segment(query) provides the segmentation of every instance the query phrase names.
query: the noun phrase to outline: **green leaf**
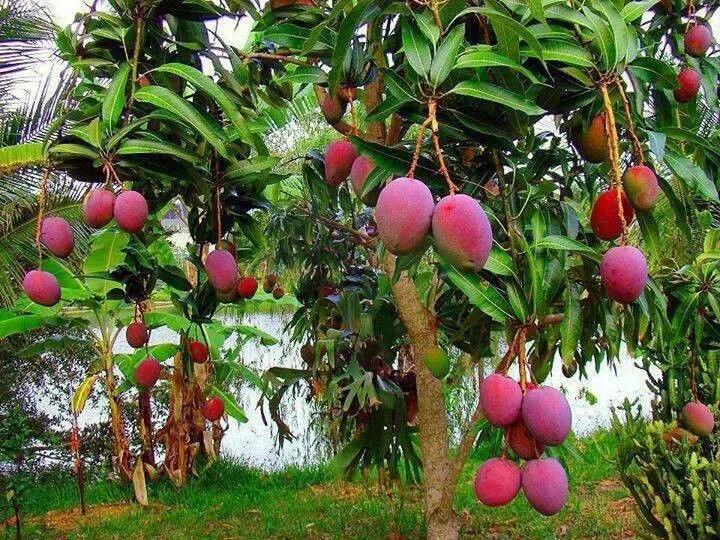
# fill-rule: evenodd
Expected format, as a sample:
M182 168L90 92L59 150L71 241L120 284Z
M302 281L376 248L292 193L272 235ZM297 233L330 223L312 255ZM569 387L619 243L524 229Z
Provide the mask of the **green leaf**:
M306 42L310 37L310 30L295 24L287 23L271 25L263 34L264 39L280 46L299 50L303 48Z
M528 0L528 2L532 16L543 24L547 24L545 17L543 5L543 0Z
M667 150L664 157L664 161L677 177L687 184L690 188L707 199L718 201L718 193L717 188L701 168L685 157Z
M667 198L675 214L675 221L673 222L681 231L687 241L691 241L692 236L692 232L689 224L686 206L683 203L678 197L671 184L660 175L658 177L658 182L663 192Z
M508 282L506 286L509 302L514 312L516 320L525 321L530 317L530 311L526 296L520 287L516 287L514 283Z
M225 91L215 82L196 68L184 64L176 63L169 63L156 68L156 71L171 73L184 79L209 97L216 103L231 122L241 133L243 142L252 144L253 138L245 120L236 105Z
M654 131L646 130L646 132L648 139L648 145L650 150L658 161L663 161L667 137L666 134Z
M139 90L136 94L136 100L149 103L168 111L175 115L179 121L186 122L196 129L217 151L222 157L229 158L224 142L224 136L218 125L205 117L186 101L172 91L160 86L148 86Z
M659 59L648 57L638 57L632 63L628 65L628 69L639 79L647 83L652 84L664 89L673 90L679 87L675 70L665 62Z
M0 340L16 334L28 332L39 328L45 325L58 324L62 322L61 317L49 317L46 315L13 315L11 317L0 319Z
M122 250L126 247L130 240L129 233L112 229L105 229L97 234L92 240L90 251L83 266L83 273L87 275L106 274L121 264L125 261L125 254ZM117 287L118 283L110 279L87 277L86 282L88 289L104 297L112 288Z
M413 12L413 16L418 27L425 36L435 48L440 37L440 30L436 25L433 19L433 15L429 9L416 12Z
M410 66L416 73L426 79L430 73L431 61L431 55L430 46L427 40L415 24L411 23L406 19L402 19L402 39L406 57Z
M113 127L116 125L120 117L125 103L127 82L131 69L129 63L126 62L121 65L109 84L102 106L102 119L108 126Z
M378 186L388 180L392 176L390 172L377 165L368 175L365 180L362 187L361 198L365 198Z
M403 106L407 102L400 101L391 96L385 99L367 113L366 121L371 122L375 122L384 120Z
M79 158L87 158L93 160L100 158L100 154L94 150L86 146L79 144L64 143L53 146L49 149L49 153L72 159Z
M626 23L631 23L642 16L646 12L653 6L659 2L659 0L645 0L641 1L635 1L629 2L622 8L621 14Z
M70 134L81 139L85 142L98 149L100 149L102 145L102 138L100 122L100 118L96 118L86 125L77 125L70 129Z
M381 70L383 75L383 79L389 91L398 100L404 102L411 101L419 102L420 101L407 82L390 69L385 68Z
M561 358L566 365L572 363L581 336L583 325L583 315L580 302L575 293L575 288L568 283L566 289L564 312L563 318L560 324L560 335L561 341L560 350Z
M365 118L369 122L379 122L385 119L405 104L407 102L399 101L391 96L378 103L371 111L370 110Z
M595 0L596 4L607 20L609 22L614 43L615 57L615 63L620 63L625 59L628 48L628 33L626 28L626 24L621 15L613 3L609 0Z
M554 19L591 29L590 23L584 15L579 10L571 8L563 3L557 3L550 6L545 6L545 16L549 19Z
M535 52L539 59L543 59L542 47L537 39L525 26L508 16L491 9L483 8L468 8L475 9L487 16L494 28L513 36L513 39L523 39Z
M468 297L470 302L498 322L504 322L506 318L513 316L513 310L506 299L501 295L499 291L489 284L485 284L477 275L464 272L441 258L441 264L451 282Z
M593 44L598 47L605 68L609 70L615 67L617 56L614 43L613 33L609 25L600 17L590 10L588 6L583 6L583 11L587 19L594 34Z
M248 419L242 409L231 395L223 390L214 385L213 384L211 391L212 395L215 395L221 398L225 407L225 411L227 414L241 423L246 423Z
M594 260L599 261L601 257L594 249L589 246L578 241L565 236L557 235L550 235L543 238L533 246L537 249L542 248L556 250L562 250L581 253Z
M468 96L487 101L491 101L522 112L529 115L538 115L545 112L543 109L524 97L499 86L486 82L471 80L461 82L452 89L449 93L453 93Z
M347 13L339 27L332 54L332 67L328 75L329 89L331 94L335 93L341 79L345 56L357 32L357 29L363 21L373 17L381 9L371 0L362 0Z
M368 141L354 136L349 137L359 153L369 156L378 166L395 174L402 174L408 170L410 160L405 158L394 149L386 146Z
M120 145L117 151L118 155L154 154L161 155L170 155L192 163L198 163L203 161L202 157L186 150L178 145L144 139L126 139Z
M658 226L651 212L637 211L636 216L639 224L643 239L650 253L657 259L661 259L663 249Z
M257 156L240 161L228 168L225 175L225 180L234 181L241 178L264 171L273 167L280 161L280 158L276 156Z
M457 60L453 69L462 69L484 67L506 67L520 72L533 82L538 82L537 77L529 70L514 60L502 54L489 49L472 49L461 55Z
M78 279L72 270L62 262L54 258L44 258L41 263L41 269L51 273L55 276L62 289L72 289L85 290L85 286L80 279Z
M488 259L485 264L484 269L498 275L507 276L515 276L514 265L511 256L503 249L493 244Z
M463 42L465 29L464 25L458 25L449 33L438 48L430 66L430 81L435 88L440 85L447 77L452 69Z
M594 66L592 55L585 49L568 41L549 39L542 41L543 53L544 60L549 61L557 61L581 67L590 67ZM521 48L521 54L528 56L533 56L531 49Z
M277 80L278 84L289 82L293 84L302 84L313 83L320 84L328 81L327 73L317 66L299 66L294 70L287 73Z

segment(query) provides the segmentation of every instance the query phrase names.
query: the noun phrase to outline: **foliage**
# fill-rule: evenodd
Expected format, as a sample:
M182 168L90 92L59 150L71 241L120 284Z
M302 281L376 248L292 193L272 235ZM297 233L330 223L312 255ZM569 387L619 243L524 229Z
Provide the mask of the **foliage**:
M277 240L275 262L302 268L295 293L303 305L290 325L295 339L306 344L307 371L266 376L277 396L305 379L309 395L326 404L329 415L339 414L356 438L338 457L346 467L370 464L348 460L366 440L355 406L364 404L365 414L378 414L389 406L331 390L372 379L376 392L385 371L400 379L414 372L418 359L406 359L407 332L397 328L390 288L406 270L436 321L442 346L469 354L473 361L495 356L504 337L508 344L522 327L528 340L527 360L535 380L542 382L559 356L568 373L583 376L620 357L623 342L645 348L666 323L666 293L652 277L639 300L624 308L606 298L598 276L598 260L608 246L588 227L590 206L599 193L619 181L620 168L645 159L657 173L663 193L656 212L641 212L628 231L629 240L645 249L659 278L664 268L687 261L709 201L717 201L718 147L707 142L715 139L717 57L696 59L684 55L678 38L687 26L678 9L665 10L655 2L616 2L593 0L579 6L557 3L490 1L476 7L460 2L335 4L333 9L294 6L267 11L258 22L250 54L273 76L260 81L273 90L292 81L300 94L313 84L319 98L355 92L368 107L367 113L332 125L378 165L363 187L363 196L382 186L387 178L415 171L438 198L455 185L481 202L493 225L495 244L484 270L473 276L443 262L429 241L419 253L398 257L395 275L385 273L384 252L372 238L374 223L371 212L354 197L347 185L330 189L324 182L321 150L308 152L298 195L272 214L267 235ZM613 112L620 140L618 159L612 166L588 164L568 143L599 111ZM703 97L681 106L673 99L678 62L701 70ZM357 315L369 317L368 331L349 342ZM436 116L438 131L426 137L414 127ZM708 19L717 7L715 1L694 4ZM369 347L379 360L369 365L363 351ZM329 286L334 294L326 299L318 291ZM383 79L369 80L364 76L376 70ZM418 148L418 168L410 167ZM372 466L383 464L382 452Z
M90 509L88 518L75 520L64 534L92 537L124 536L132 538L145 535L164 536L181 536L189 534L214 538L229 534L254 539L273 537L306 537L309 530L318 535L364 538L371 534L401 534L408 538L422 537L425 531L422 516L421 496L418 488L390 487L380 492L371 479L360 485L337 481L325 467L294 468L265 472L223 458L215 463L204 475L191 481L181 491L165 480L149 486L151 498L160 504L146 509L128 503L127 495L122 486L102 480L88 484L87 493ZM568 461L574 484L568 511L563 515L541 519L527 519L528 505L521 500L491 513L477 512L471 477L477 464L492 454L483 451L473 455L464 472L457 498L457 506L465 516L463 536L480 539L489 530L501 527L505 536L513 538L531 538L552 537L562 527L571 537L612 537L638 533L639 524L632 510L623 504L628 492L621 484L618 488L616 473L607 458L612 452L617 440L605 431L575 442L583 451L583 456L569 456ZM50 511L62 514L76 505L77 497L74 487L64 479L34 486L26 495L33 517ZM45 534L51 536L60 532L54 528L42 528L37 519L26 521L26 536ZM109 505L118 512L108 515L103 512Z
M684 435L671 436L675 422L653 421L649 422L626 401L621 417L615 416L613 426L618 438L617 452L619 469L623 482L636 501L645 526L654 534L663 538L708 538L716 536L720 526L720 492L718 488L720 469L718 458L720 440L716 431L699 441Z
M0 492L3 496L3 504L0 509L7 505L16 521L16 528L19 538L21 507L25 504L24 495L32 481L27 465L25 455L32 440L33 430L19 407L18 407L0 415Z
M685 265L666 277L668 298L667 321L661 332L656 331L652 340L638 352L641 366L647 373L649 386L655 396L652 402L652 422L647 422L639 409L635 412L628 401L613 418L613 427L620 443L617 450L617 464L623 481L635 499L647 526L656 534L663 537L699 538L716 536L720 526L720 493L717 489L720 479L720 470L717 465L719 439L716 432L699 439L678 426L677 418L683 406L694 398L714 406L720 397L717 376L720 351L718 344L718 324L720 292L720 270L718 256L719 229L709 229L703 247L692 264Z
M37 44L44 45L50 43L53 37L54 29L47 12L41 3L30 0L1 0L0 6L0 71L0 109L7 105L11 98L11 90L18 77L24 76L24 70L37 61L39 48Z
M17 298L21 279L36 257L35 232L37 225L39 186L47 161L43 142L56 118L69 83L62 75L56 87L51 84L49 76L25 102L13 98L28 81L26 75L47 58L54 34L54 28L44 7L34 1L10 0L0 4L0 41L4 44L0 57L0 71L2 75L0 106L0 262L9 279L0 282L0 305L8 306ZM51 172L48 179L48 195L45 202L45 210L67 219L72 224L77 249L70 263L76 267L87 250L88 231L80 219L80 206L87 189L63 175Z
M129 235L113 225L98 233L79 278L51 258L42 262L63 281L64 305L50 310L18 301L23 320L6 323L19 331L80 309L92 312L102 332L103 369L89 375L103 381L110 397L132 387L134 366L149 350L121 357L111 354L118 327L130 319L129 306L152 327L166 325L182 335L180 344L154 345L151 352L162 360L173 358L172 395L195 408L210 391L220 395L238 419L245 417L220 386L236 371L258 384L259 379L236 363L237 348L222 357L221 348L232 334L270 339L255 329L222 326L215 318L221 300L207 281L203 260L208 245L245 237L244 272L290 267L301 269L294 292L301 305L290 325L295 340L304 344L304 369L273 368L264 375L266 399L283 438L290 436L279 414L282 397L302 386L323 405L347 444L334 460L339 469L351 474L372 468L417 481L420 462L414 439L418 428L423 449L428 505L442 493L438 509L427 507L429 536L458 534L451 506L458 474L476 436L478 407L451 461L442 386L421 364L439 345L469 365L452 373L473 373L486 358L496 360L504 342L510 349L496 369L504 373L517 358L522 388L529 378L542 384L559 354L567 373L584 375L618 359L624 341L638 348L675 346L667 323L683 337L707 288L702 267L695 293L650 278L637 301L624 306L610 300L603 290L597 263L610 245L588 227L590 206L600 192L614 187L620 205L622 167L646 162L656 171L671 217L661 224L651 211L638 212L637 222L623 223L620 243L632 242L651 255L654 278L663 276L663 268L685 262L696 232L707 224L706 207L718 201L717 102L718 56L686 56L679 38L689 24L702 23L719 7L715 0L695 2L685 18L678 2L602 0L559 2L487 0L483 3L343 0L326 5L272 2L261 11L249 2L111 0L109 12L91 10L57 35L59 54L76 76L71 99L48 134L46 150L52 165L77 181L139 191L149 203L152 217L140 233ZM480 272L467 272L445 259L430 236L416 253L394 258L377 239L372 211L363 204L393 176L417 174L436 198L460 192L477 200L491 219L494 243L489 259ZM271 155L261 134L288 119L270 110L284 106L299 112L312 91L323 109L327 98L349 108L348 119L325 117L376 165L356 198L345 181L336 187L324 181L322 152L310 150L289 198L266 189L286 180L279 156ZM167 258L160 218L175 203L186 210L190 236L187 258L194 268L186 274ZM600 111L606 116L602 147L610 163L590 164L570 144ZM243 50L228 45L210 29L216 21L253 18L251 40ZM699 70L702 96L681 105L673 96L679 64ZM194 369L183 346L188 335L204 339L216 364L207 374ZM157 284L163 283L174 309L143 312ZM688 246L670 261L661 246L679 233ZM192 422L193 443L208 449L204 421ZM715 325L709 312L693 343L699 349ZM267 220L268 243L260 228L270 194L278 204ZM173 409L164 434L193 416ZM193 450L179 443L180 463ZM115 388L114 363L125 377ZM165 467L178 484L174 466Z

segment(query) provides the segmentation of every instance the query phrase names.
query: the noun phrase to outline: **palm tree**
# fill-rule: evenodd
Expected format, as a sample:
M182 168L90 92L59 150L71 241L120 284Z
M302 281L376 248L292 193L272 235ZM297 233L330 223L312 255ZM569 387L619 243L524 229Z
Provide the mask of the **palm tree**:
M48 165L43 143L51 126L58 117L69 81L62 79L54 85L47 81L30 100L22 101L14 97L21 85L25 83L32 68L42 61L46 61L52 46L55 28L47 12L42 5L32 0L0 0L0 265L8 279L0 280L0 305L12 304L18 293L20 280L26 269L36 262L35 230L37 226L39 185ZM88 188L62 174L51 172L48 178L48 188L44 211L64 217L73 227L79 249L74 251L75 264L86 252L89 232L80 219L81 203Z

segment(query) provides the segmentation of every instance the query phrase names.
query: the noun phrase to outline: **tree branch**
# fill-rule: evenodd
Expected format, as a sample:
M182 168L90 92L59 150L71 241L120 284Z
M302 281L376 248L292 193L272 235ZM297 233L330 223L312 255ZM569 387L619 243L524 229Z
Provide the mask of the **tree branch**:
M357 128L341 120L339 122L330 125L337 131L346 136L353 135L363 139L368 139L368 135ZM328 94L327 90L318 84L314 84L314 91L318 102L320 105Z
M293 64L301 66L306 66L311 65L309 62L292 57L287 54L277 54L254 52L252 53L240 53L240 57L248 59L261 59L274 60Z

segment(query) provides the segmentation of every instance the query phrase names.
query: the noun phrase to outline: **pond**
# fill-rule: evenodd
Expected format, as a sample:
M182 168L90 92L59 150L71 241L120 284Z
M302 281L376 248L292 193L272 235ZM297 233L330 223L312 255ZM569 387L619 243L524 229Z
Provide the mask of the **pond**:
M301 395L294 399L289 394L284 401L284 418L296 436L292 442L286 442L281 449L276 446L276 431L271 421L266 425L258 408L259 391L245 387L241 394L241 403L249 419L247 423L240 424L232 419L223 442L223 453L241 460L247 464L269 470L278 469L288 465L304 465L314 463L326 457L323 445L312 428L313 406ZM616 367L616 372L604 365L598 374L591 374L590 380L568 379L561 374L561 362L556 360L553 371L545 383L565 390L573 412L573 429L576 434L584 435L609 424L611 407L619 405L625 398L638 399L644 410L648 410L652 393L647 389L645 373L634 365L634 360L625 354ZM289 343L289 336L282 331L290 316L286 314L253 314L245 317L243 322L262 329L281 340L277 345L266 347L254 340L244 348L241 360L249 367L260 373L273 366L300 367L301 360L297 346ZM177 334L165 328L153 330L151 344L177 341ZM81 423L94 422L107 414L101 409L87 409L80 418ZM132 350L122 336L118 341L115 352L128 352ZM597 400L593 405L588 399L588 392Z

